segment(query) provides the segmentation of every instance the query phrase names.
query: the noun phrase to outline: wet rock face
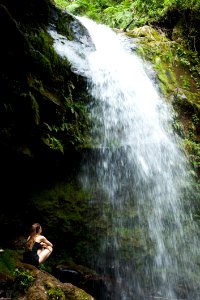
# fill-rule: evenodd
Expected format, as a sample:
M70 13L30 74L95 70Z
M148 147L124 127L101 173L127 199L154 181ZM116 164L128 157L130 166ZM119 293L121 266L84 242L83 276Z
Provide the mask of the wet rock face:
M49 19L51 1L49 0L33 0L29 1L23 0L18 0L17 2L14 0L0 0L0 3L6 5L11 14L15 17L17 21L19 20L26 23L30 23L35 24L39 23L42 24L47 24Z
M60 34L66 36L68 40L72 40L80 44L80 48L82 44L83 45L89 49L94 51L95 47L88 31L75 16L70 13L66 11L62 11L57 8L54 6L52 6L51 11L51 24L50 24L52 29L55 30Z
M9 298L11 298L12 290L13 279L8 277L9 276L6 276L2 274L0 274L0 299Z
M79 271L66 267L61 267L63 266L55 268L54 272L54 276L60 280L62 282L69 282L76 285L77 286L81 286L85 280L84 276Z
M72 268L65 266L59 266L54 269L53 274L54 276L64 283L71 283L78 287L82 289L94 297L95 297L96 300L105 299L109 300L110 298L109 284L109 280L105 278L103 278L97 274L92 272L93 271L86 271L86 273L83 269L79 270L79 267Z
M26 58L26 52L28 48L27 42L17 23L10 13L6 6L0 4L0 33L2 42L0 49L0 54L1 70L8 72L10 71L13 77L15 73L23 72L22 71Z
M0 155L2 182L2 194L5 194L0 213L3 217L1 245L7 244L19 231L26 217L24 213L28 204L28 198L32 190L45 181L54 180L55 173L65 177L74 170L75 161L78 165L80 154L74 147L85 142L87 135L88 120L85 107L90 99L87 94L84 78L78 76L71 71L68 61L59 57L55 52L52 45L53 42L47 31L49 24L54 24L56 28L62 28L62 22L66 17L66 21L63 25L67 35L71 36L72 32L67 21L67 15L69 20L74 21L74 17L66 14L62 19L62 14L50 0L32 0L28 1L0 0L0 33L1 37L0 56ZM6 232L8 227L10 235ZM68 166L66 171L65 162Z

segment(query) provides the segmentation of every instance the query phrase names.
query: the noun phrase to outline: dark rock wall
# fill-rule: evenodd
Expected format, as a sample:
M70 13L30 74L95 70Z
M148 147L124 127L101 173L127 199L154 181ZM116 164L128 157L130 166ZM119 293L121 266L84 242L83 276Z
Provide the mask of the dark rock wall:
M72 21L72 16L65 15L55 7L53 3L47 0L14 1L10 0L0 0L0 35L1 39L0 52L0 151L1 199L0 224L3 234L1 241L2 246L19 234L31 215L28 200L31 195L45 186L50 185L62 178L72 177L78 167L81 151L87 138L89 122L87 116L87 104L89 100L84 79L71 72L68 61L60 58L51 46L53 42L47 31L49 24L55 21L55 27L59 28L63 23L64 33L73 39L68 22Z

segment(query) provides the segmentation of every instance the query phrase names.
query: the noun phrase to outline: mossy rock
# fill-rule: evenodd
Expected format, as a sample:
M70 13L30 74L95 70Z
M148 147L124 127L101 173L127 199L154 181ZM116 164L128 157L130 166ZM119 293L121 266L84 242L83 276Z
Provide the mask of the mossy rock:
M14 283L13 299L36 300L47 300L51 299L54 300L58 299L63 300L94 300L94 298L83 290L69 283L62 283L52 275L44 271L42 271L30 265L19 263L16 271L15 281L17 284ZM20 280L17 279L20 278Z
M53 7L51 13L53 22L54 22L57 32L67 37L69 39L67 40L72 40L77 39L78 42L78 38L78 37L80 38L81 36L85 36L89 37L89 33L87 29L82 25L76 17L69 12L65 10L58 9L57 7ZM78 35L78 36L77 38L77 33Z
M147 38L147 41L157 41L155 42L162 41L167 41L167 39L165 35L160 33L152 27L147 25L140 27L133 29L135 30L127 31L126 34L127 35L131 37L140 38L144 37Z
M158 82L164 95L172 101L177 93L177 90L185 91L187 95L186 100L190 103L187 105L195 107L196 110L200 110L199 101L200 92L198 82L200 78L200 72L198 72L200 65L200 61L196 58L196 54L186 50L183 46L176 42L168 39L163 32L160 32L149 26L143 26L143 27L134 29L126 34L134 38L134 43L136 43L137 51L142 58L151 62L153 67L156 71Z
M182 32L182 24L180 21L174 29L174 40L170 40L159 28L159 30L147 25L130 31L126 33L128 36L133 38L133 42L136 46L136 51L144 60L150 62L155 71L155 81L166 101L170 102L174 110L174 115L175 119L174 124L175 131L182 137L188 156L193 158L192 165L200 166L199 165L200 158L198 148L199 150L200 133L198 129L200 125L200 60L196 52L193 52L186 47L182 40L183 38L183 32L181 35L181 40L178 39L178 33ZM196 173L200 173L198 169Z

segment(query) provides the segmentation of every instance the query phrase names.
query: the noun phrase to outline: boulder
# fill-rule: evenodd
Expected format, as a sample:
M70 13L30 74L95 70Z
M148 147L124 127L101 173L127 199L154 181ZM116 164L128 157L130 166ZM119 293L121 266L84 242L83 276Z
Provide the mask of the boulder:
M14 293L14 299L22 300L46 300L50 299L71 300L94 300L94 298L83 290L77 287L70 283L63 283L47 272L38 269L33 266L22 263L18 264L18 269L21 274L28 272L29 276L33 279L32 283L24 290L17 281L17 276L15 280L13 295ZM21 283L22 286L22 280Z

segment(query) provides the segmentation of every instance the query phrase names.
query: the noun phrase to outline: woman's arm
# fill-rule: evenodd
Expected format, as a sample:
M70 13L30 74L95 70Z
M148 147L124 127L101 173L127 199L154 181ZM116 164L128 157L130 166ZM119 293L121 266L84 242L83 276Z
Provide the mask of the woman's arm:
M48 247L49 246L53 247L53 244L49 241L43 236L41 236L41 242L45 243Z

